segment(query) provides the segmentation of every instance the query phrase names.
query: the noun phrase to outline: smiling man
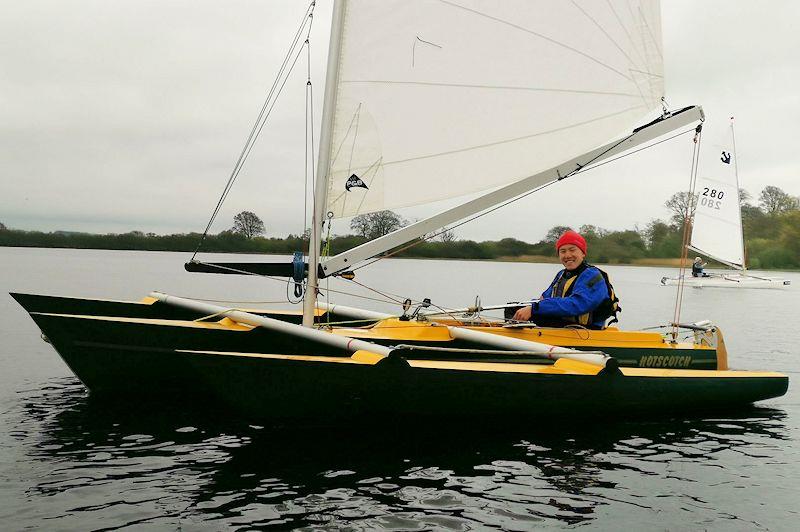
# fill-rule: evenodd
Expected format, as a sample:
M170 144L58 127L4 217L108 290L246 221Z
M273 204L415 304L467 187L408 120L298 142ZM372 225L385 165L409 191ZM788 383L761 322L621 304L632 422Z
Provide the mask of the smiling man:
M588 328L599 329L605 328L609 319L613 317L612 324L616 319L616 313L621 310L607 275L599 269L588 264L585 260L587 247L585 239L579 234L573 231L567 231L556 241L556 249L564 269L557 274L551 284L543 293L540 300L532 301L531 305L520 308L514 315L513 319L517 321L533 321L538 325L550 327L563 327L573 325L580 325Z

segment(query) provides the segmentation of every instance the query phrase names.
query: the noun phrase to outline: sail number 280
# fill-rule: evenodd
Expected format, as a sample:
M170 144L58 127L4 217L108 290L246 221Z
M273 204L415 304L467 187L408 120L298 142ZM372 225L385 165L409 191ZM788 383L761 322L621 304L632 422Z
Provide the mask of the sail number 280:
M720 210L721 201L724 196L724 191L721 190L711 189L708 187L704 187L703 191L700 198L700 205L709 207L716 210Z

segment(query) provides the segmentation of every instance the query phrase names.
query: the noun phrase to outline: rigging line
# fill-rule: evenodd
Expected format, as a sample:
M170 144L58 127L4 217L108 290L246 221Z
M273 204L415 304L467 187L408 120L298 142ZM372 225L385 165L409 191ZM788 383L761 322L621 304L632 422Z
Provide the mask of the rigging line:
M533 193L543 189L559 181L553 180L517 197L500 204L492 208L475 215L449 227L450 230L466 224L494 211L506 206L527 196ZM352 272L375 263L380 260L391 257L401 252L416 246L436 236L441 233L435 233L430 236L422 237L390 252L374 258L374 259L358 267L352 268Z
M394 303L402 304L406 298L411 301L412 305L418 305L424 303L424 301L414 300L410 298L389 292L383 292L350 278L349 281L360 286L365 289L380 294L388 299L395 298ZM430 305L442 311L441 313L452 317L454 320L459 321L455 314L459 314L456 309L450 309L438 305L430 301Z
M618 74L629 81L633 81L622 72L613 67L590 55L573 47L537 32L519 25L455 3L445 0L438 0L442 3L458 8L499 23L538 37L551 43L564 48L589 60L601 66Z
M307 23L309 27L309 32L313 20L312 16L314 3L312 3L307 10L302 23L298 29L294 37L291 45L286 55L265 101L253 126L237 163L239 167L243 164L244 151L246 147L254 141L254 135L257 136L256 131L257 126L261 122L268 107L274 96L280 80L283 76L289 61L300 39L302 31ZM238 173L238 168L234 168Z
M625 142L635 134L631 133L628 137L626 137L596 156L585 165L565 175L559 179L555 179L507 201L501 203L493 207L464 220L450 227L450 229L456 228L468 223L524 198L549 186L580 171L580 169L591 164L595 160L619 145ZM405 250L415 246L437 235L437 233L431 236L421 238L389 253L383 255L359 267L351 269L353 271L365 267L385 258L390 257Z
M397 319L401 317L400 315L386 315L386 317L378 319L359 319L335 321L327 321L324 323L317 323L315 324L318 329L324 328L331 329L335 326L357 324L361 324L362 327L353 327L356 328L361 328L371 322L375 322L390 319ZM394 329L400 327L382 326L381 329ZM329 316L331 312L324 309Z
M634 150L632 150L621 155L599 163L595 164L588 168L585 166L573 174L576 175L592 170L632 155L639 152L653 147L683 135L693 132L694 128L681 132L661 140Z
M233 183L240 173L243 167L245 162L255 145L255 141L265 126L269 117L277 102L277 100L289 79L290 74L294 69L305 45L305 43L297 53L292 64L283 80L283 81L259 126L253 140L248 147L242 163L236 171L236 173L228 188L223 194L222 202L225 199L232 188Z
M277 98L282 92L285 85L288 80L288 76L292 71L302 50L301 49L294 61L276 96L268 110L263 120L258 128L253 141L247 148L243 161L232 177L227 188L223 193L217 208L210 222L212 224L215 217L216 217L222 204L225 200L232 189L233 184L240 174L245 162L255 145L255 140L260 134L266 124L268 118L277 102ZM203 234L207 234L208 228L207 231Z
M304 217L303 219L304 227L303 235L305 235L309 225L308 218L308 197L309 175L309 93L311 84L310 71L310 45L307 48L307 61L308 65L307 80L305 95L305 118L304 125L305 129L304 134L304 193L303 197L304 201Z
M387 301L392 301L401 305L406 298L411 301L412 305L418 305L424 303L424 301L414 300L410 298L389 292L383 292L350 278L349 281L360 286L365 289L372 291L387 298ZM450 309L438 305L430 301L430 305L440 310L442 314L448 315L457 321L461 321L454 314L458 314L457 309Z
M303 16L301 24L297 31L275 79L262 106L258 116L252 127L248 137L225 187L223 194L218 202L199 242L192 256L192 261L195 258L215 219L218 214L227 192L231 186L243 163L243 158L246 158L245 151L248 145L254 140L253 136L258 124L261 120L268 105L274 93L275 89L296 46L303 29L308 23L310 29L315 2L312 1Z
M673 323L676 324L680 322L680 314L682 303L685 284L685 271L688 252L689 228L692 221L694 209L693 210L694 195L696 186L697 172L699 164L700 147L702 136L702 127L696 134L695 142L693 144L692 164L690 172L690 179L688 195L686 199L686 209L684 219L684 228L682 240L682 246L675 306ZM678 328L674 325L672 335L674 341L677 338Z
M388 301L393 302L398 304L402 304L405 299L395 299L403 296L397 296L393 297L390 295L368 286L353 279L350 279L349 281L365 289L376 293L384 297Z
M277 84L283 74L287 62L296 45L300 33L308 17L304 17L304 22L299 29L287 55L276 77L265 101L253 126L225 187L223 194L220 199L205 230L192 258L194 259L222 205L228 192L240 170L246 156L245 151L250 143L255 141L253 137L257 126L261 121L264 115L265 110L273 96Z
M316 150L314 132L314 106L313 83L308 84L309 96L310 117L309 121L310 139L311 143L310 148L309 155L311 167L311 174L310 174L312 186L311 185L312 199L311 215L309 218L309 229L314 221L314 216L313 212L316 198L316 187L315 187L317 172L315 157ZM311 231L309 230L309 244L308 248L310 254L311 240ZM309 45L309 58L310 56L310 43Z
M277 102L277 98L281 94L286 83L288 82L289 76L293 70L302 51L302 46L296 56L288 73L279 89L277 94L266 114L257 131L255 137L258 137L266 124L266 122L274 107ZM233 181L237 178L243 166L243 162L237 171L227 190L223 194L219 206L223 203L232 188ZM247 149L244 159L246 160L255 145L255 138L254 140ZM216 212L212 218L212 223L215 216L216 218Z
M248 271L221 265L219 264L212 264L216 268L226 270L234 273L268 279L284 283L291 283L294 281L273 276L260 274ZM385 303L389 302L390 303L395 302L390 300L383 300L350 292L342 291L343 290L329 289L330 292L378 302ZM196 264L207 265L211 265L200 261L197 261ZM315 288L320 289L318 284Z
M655 146L694 131L694 127L656 142L647 145L620 155L603 162L592 165L591 161L579 169L571 173L564 176L564 178L583 173L632 155L640 151L651 148ZM450 230L459 227L526 197L547 187L559 181L558 179L544 184L529 191L523 194L464 220L456 224L449 227ZM444 232L443 229L425 238L421 238L403 247L397 249L392 252L376 257L372 260L360 266L351 269L355 271L368 266L380 260L390 257L415 246L423 242L435 237ZM628 140L632 134L608 149L609 150ZM600 153L595 160L602 155Z
M314 174L314 141L313 137L314 127L313 100L313 84L311 78L311 44L310 40L311 28L313 24L313 11L311 14L311 20L305 42L307 54L307 73L306 96L306 131L305 140L306 144L305 169L306 173L304 187L304 233L309 229L309 240L310 238L310 219L307 206L308 202L308 197L309 177L308 168L309 158L311 161L311 172L310 176L313 181ZM309 133L311 137L310 148L309 150Z
M310 120L311 128L311 150L309 154L311 161L311 182L316 184L317 178L317 163L313 156L316 152L316 146L314 142L314 85L313 83L308 86L309 94L309 100L311 103L311 116ZM311 198L312 212L309 221L309 228L314 220L314 215L313 211L315 203L317 199L317 186L311 186ZM308 237L308 247L309 255L311 252L311 233L309 230ZM311 46L309 43L309 58L311 55Z

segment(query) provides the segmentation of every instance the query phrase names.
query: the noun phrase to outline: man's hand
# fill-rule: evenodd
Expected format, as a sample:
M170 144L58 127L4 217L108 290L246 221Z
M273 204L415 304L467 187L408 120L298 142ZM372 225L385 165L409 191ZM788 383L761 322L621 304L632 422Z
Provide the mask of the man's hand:
M514 315L513 320L521 322L530 321L531 316L532 312L532 309L530 305L526 305L526 306L519 309Z

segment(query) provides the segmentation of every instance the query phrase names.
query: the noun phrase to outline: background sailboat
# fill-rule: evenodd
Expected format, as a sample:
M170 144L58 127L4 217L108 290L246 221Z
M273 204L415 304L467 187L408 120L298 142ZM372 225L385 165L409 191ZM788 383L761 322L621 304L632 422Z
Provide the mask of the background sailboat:
M722 137L722 142L712 142L711 156L706 158L704 175L696 177L694 189L696 199L688 253L701 255L728 266L734 271L709 273L698 277L687 274L676 278L662 277L662 284L675 284L682 280L687 286L700 287L764 288L781 288L789 285L791 281L779 278L758 276L747 273L740 199L738 171L738 159L735 147L734 119L731 117L730 128Z

